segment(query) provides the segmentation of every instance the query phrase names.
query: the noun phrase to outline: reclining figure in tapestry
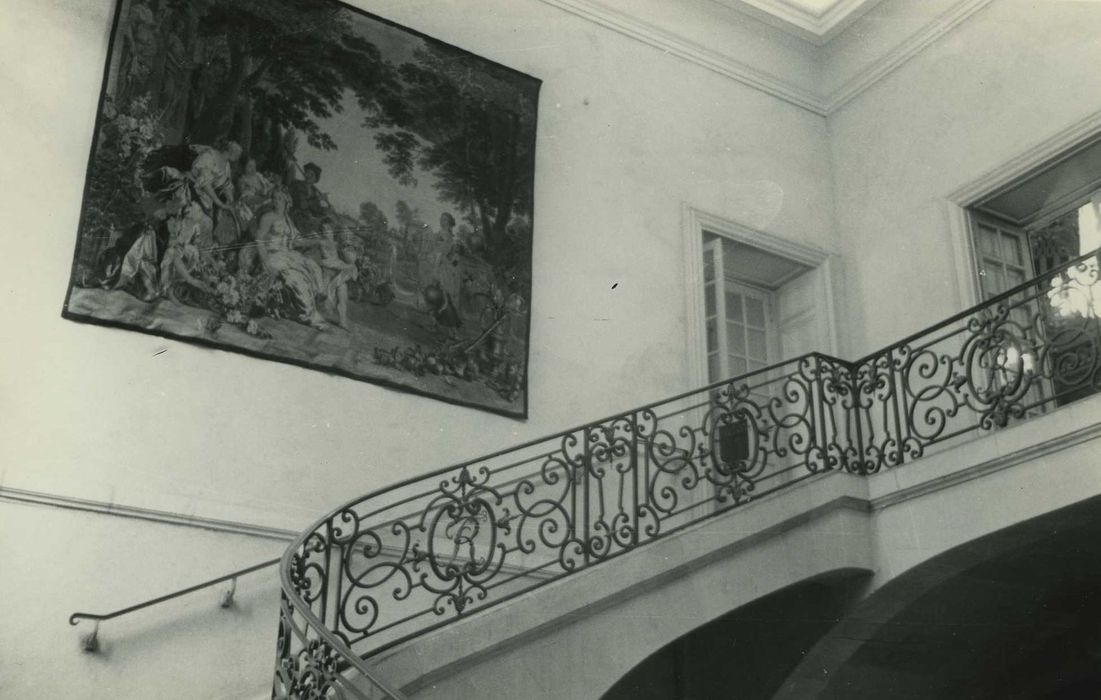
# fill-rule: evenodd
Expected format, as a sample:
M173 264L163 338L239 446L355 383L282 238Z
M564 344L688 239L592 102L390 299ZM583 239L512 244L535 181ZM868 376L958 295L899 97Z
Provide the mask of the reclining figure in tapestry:
M65 317L120 326L299 364L510 415L526 416L535 126L539 81L329 0L120 0L88 176Z

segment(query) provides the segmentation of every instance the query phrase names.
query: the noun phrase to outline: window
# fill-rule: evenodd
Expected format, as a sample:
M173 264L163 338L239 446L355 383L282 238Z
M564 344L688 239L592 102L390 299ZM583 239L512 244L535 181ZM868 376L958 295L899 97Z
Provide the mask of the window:
M970 207L972 241L982 298L990 299L1047 272L1058 273L1051 283L1007 299L1010 329L1016 337L1007 341L1004 366L1035 375L1024 402L1041 410L1048 401L1061 405L1096 392L1088 378L1095 367L1095 347L1101 338L1101 291L1096 258L1072 266L1067 263L1101 247L1101 140L1077 150L989 196ZM1004 380L1008 384L1016 380L1015 373ZM1047 348L1038 353L1040 344Z
M974 225L980 280L984 298L990 298L1024 283L1034 276L1026 233L1021 229L988 216L976 215Z
M822 307L828 298L827 283L820 269L812 268L801 262L721 236L705 232L703 241L704 331L707 382L712 382L756 371L786 359L815 350L829 349L828 330L828 311Z
M715 238L706 245L704 266L706 345L708 364L708 378L711 382L738 376L764 368L776 360L775 353L769 351L775 344L772 318L775 303L770 292L741 282L729 273L733 266L724 263L723 240Z
M1101 140L1096 140L1072 151L1056 161L985 197L970 207L973 244L983 298L989 298L1023 283L1033 277L1056 269L1070 260L1101 247L1101 229L1098 215L1101 202Z

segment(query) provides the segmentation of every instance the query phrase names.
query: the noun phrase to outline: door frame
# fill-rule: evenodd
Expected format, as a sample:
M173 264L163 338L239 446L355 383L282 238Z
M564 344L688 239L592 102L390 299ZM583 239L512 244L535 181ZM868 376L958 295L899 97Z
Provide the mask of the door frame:
M942 203L948 223L949 248L953 254L959 311L968 309L982 302L981 280L978 273L977 254L969 209L978 202L1011 185L1055 160L1065 157L1076 149L1085 147L1101 136L1101 111L1091 114L973 179L954 191L943 196Z
M838 355L838 343L835 307L837 255L816 247L779 237L730 219L701 210L686 203L682 207L682 231L684 258L684 278L685 284L688 373L689 389L706 386L708 382L706 347L705 306L703 266L703 239L706 232L786 258L810 268L822 276L825 295L822 305L827 336L820 351L826 354Z

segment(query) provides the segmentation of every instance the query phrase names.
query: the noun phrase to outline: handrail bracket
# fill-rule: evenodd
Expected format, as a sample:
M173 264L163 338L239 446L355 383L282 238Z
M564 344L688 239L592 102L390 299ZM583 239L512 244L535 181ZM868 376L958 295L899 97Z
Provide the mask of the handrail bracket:
M80 637L80 646L83 652L90 653L95 653L99 651L99 639L98 641L99 620L94 620L92 630L88 633Z

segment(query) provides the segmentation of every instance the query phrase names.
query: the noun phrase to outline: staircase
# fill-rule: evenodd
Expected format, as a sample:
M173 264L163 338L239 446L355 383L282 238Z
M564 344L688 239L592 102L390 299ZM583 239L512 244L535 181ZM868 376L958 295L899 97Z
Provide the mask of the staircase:
M814 353L423 475L354 500L321 518L289 547L280 566L283 589L273 698L406 698L376 670L384 656L495 606L528 604L538 596L561 596L561 587L532 593L570 576L579 581L592 570L615 571L623 587L644 576L647 558L623 556L643 548L654 554L675 534L719 518L738 518L730 512L773 493L803 484L801 491L826 488L820 476L838 471L863 477L903 465L976 436L1049 412L1101 388L1101 325L1090 303L1099 282L1096 251L855 362Z

